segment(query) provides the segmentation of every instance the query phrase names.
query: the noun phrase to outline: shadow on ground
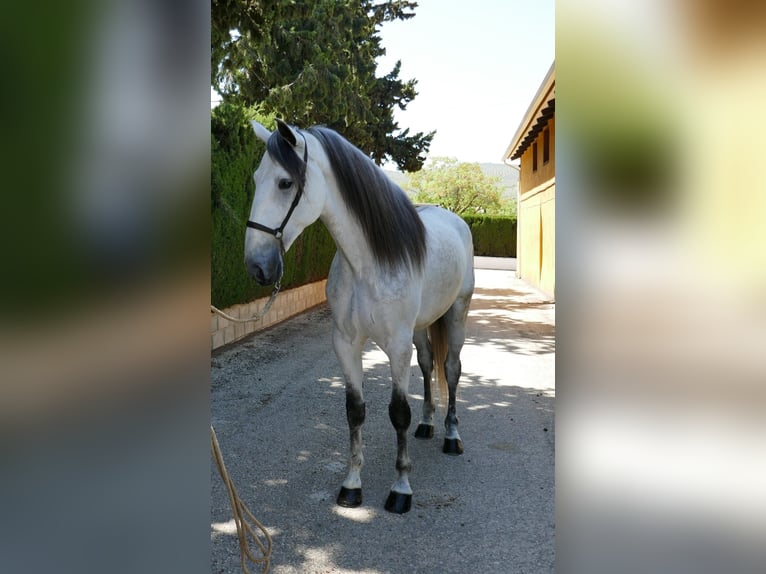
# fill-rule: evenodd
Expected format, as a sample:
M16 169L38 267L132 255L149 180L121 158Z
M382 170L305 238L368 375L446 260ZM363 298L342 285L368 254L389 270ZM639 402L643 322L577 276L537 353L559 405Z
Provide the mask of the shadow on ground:
M395 474L395 436L386 412L390 390L386 363L373 366L365 384L368 416L364 428L363 506L355 510L336 507L334 500L345 474L348 436L340 377L326 378L313 389L313 412L294 422L289 438L276 431L267 415L245 432L246 452L222 442L230 470L243 498L273 536L272 572L356 572L379 573L420 572L508 572L508 564L517 564L525 572L551 572L553 568L553 393L516 386L499 386L497 382L473 375L464 378L458 408L466 451L461 457L450 457L440 452L444 432L438 426L435 438L423 442L410 437L410 454L413 460L413 509L404 516L388 514L382 507ZM239 568L237 539L222 489L216 477L212 520L213 572L235 572ZM415 392L410 402L416 420L423 399ZM268 407L281 410L282 398ZM413 374L413 388L423 381Z
M554 570L554 339L553 306L522 286L507 289L477 288L469 317L457 411L466 453L454 458L441 453L444 413L440 411L435 437L429 441L412 438L422 407L422 378L413 355L410 386L411 424L409 446L414 467L411 480L414 491L412 511L404 515L391 515L382 507L395 476L396 438L387 414L391 388L387 357L371 342L364 354L366 417L364 428L363 506L354 510L337 507L334 500L346 471L348 443L343 376L332 350L330 314L324 305L213 355L211 415L231 475L242 497L274 538L271 573L388 573L417 572L548 573ZM211 572L241 572L236 534L224 487L212 466L211 552Z
M537 300L528 294L510 289L477 288L472 299L471 309L466 341L470 344L490 344L496 346L498 350L524 354L547 354L555 352L555 327L550 314L553 308L553 304L544 300Z

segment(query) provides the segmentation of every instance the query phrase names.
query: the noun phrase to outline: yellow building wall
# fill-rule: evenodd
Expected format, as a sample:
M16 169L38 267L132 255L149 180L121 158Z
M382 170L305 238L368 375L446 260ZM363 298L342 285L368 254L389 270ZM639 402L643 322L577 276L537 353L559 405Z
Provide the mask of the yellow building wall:
M553 297L555 293L555 178L534 193L523 196L519 209L517 273L521 278Z
M552 118L549 122L550 136L550 160L544 165L542 160L543 134L538 134L538 170L533 173L532 144L527 148L521 158L520 180L519 185L520 193L518 231L517 240L518 244L517 275L553 298L555 294L555 124Z
M553 185L541 195L540 208L540 218L542 227L541 234L542 243L541 248L541 258L539 288L546 293L553 297L555 294L555 179Z
M517 268L519 276L527 281L536 285L539 283L539 261L541 229L539 206L530 201L522 201L519 211L518 227Z

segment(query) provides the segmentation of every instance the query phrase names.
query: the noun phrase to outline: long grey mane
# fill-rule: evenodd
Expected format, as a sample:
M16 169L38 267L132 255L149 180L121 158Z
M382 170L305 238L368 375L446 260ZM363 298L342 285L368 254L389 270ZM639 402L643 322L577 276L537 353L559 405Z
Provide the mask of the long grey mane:
M426 252L425 229L416 209L401 188L392 182L372 160L336 132L325 127L315 126L306 130L319 140L328 156L339 186L341 195L362 228L372 253L378 262L393 269L406 265L416 269L422 267Z

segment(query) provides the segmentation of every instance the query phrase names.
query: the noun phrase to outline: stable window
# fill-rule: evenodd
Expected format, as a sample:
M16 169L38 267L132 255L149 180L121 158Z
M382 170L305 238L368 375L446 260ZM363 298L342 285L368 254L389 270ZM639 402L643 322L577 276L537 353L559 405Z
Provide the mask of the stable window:
M543 163L544 165L548 163L550 158L550 131L547 127L543 132Z
M538 170L538 147L537 142L534 142L532 146L532 171L535 172Z

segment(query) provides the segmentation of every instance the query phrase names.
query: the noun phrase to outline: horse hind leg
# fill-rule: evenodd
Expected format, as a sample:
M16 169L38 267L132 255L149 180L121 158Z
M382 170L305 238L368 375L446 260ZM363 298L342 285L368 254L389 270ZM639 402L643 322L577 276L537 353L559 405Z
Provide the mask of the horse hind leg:
M389 405L389 417L396 432L397 448L396 468L398 475L396 480L392 487L385 504L385 509L390 512L400 514L408 512L411 508L412 492L409 481L409 476L412 466L407 447L407 433L411 420L411 412L407 398L408 385L410 376L409 368L412 352L412 342L409 338L400 345L393 345L391 349L386 350L391 364L392 380L392 390L391 401Z
M458 432L458 418L456 412L456 401L457 389L462 369L460 355L465 337L465 322L467 317L468 305L462 303L459 298L442 319L447 332L447 350L444 368L448 391L448 403L447 414L445 418L445 438L443 448L443 453L451 455L461 455L464 450L462 441Z
M424 397L422 414L422 418L414 434L415 438L422 439L429 439L434 437L434 420L435 406L431 387L431 383L433 367L433 354L426 330L415 331L413 339L417 352L417 360L423 376L424 392Z

